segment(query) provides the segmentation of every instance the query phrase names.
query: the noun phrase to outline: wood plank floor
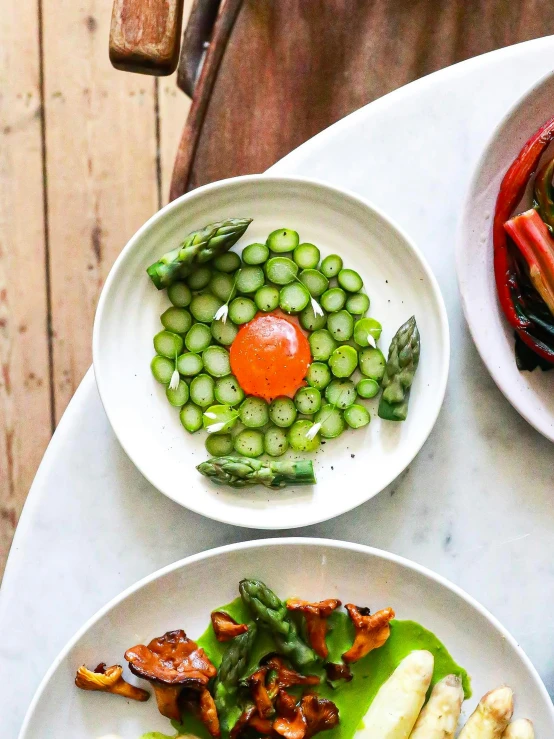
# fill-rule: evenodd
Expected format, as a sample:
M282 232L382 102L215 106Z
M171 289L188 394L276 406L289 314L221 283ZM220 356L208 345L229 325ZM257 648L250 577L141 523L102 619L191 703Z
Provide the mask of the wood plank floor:
M161 79L118 72L111 67L106 49L112 0L38 0L19 0L0 16L0 578L23 503L53 430L91 362L91 331L98 294L110 267L129 237L166 199L174 156L190 101L177 89L174 77Z
M107 44L111 0L16 0L0 16L0 577L23 503L49 438L91 361L90 337L95 307L105 276L127 239L166 200L174 157L189 102L177 89L173 78L157 79L114 71L108 61ZM395 52L393 69L381 57L372 64L372 83L354 103L359 106L420 75L469 55L552 32L554 25L554 7L543 0L471 0L450 4L444 0L414 0L399 4L382 0L368 0L372 28L379 28L379 50L387 56L387 49L404 48L406 53ZM254 158L241 158L240 171L258 171L353 107L349 101L344 110L327 106L314 120L312 107L309 128L297 126L285 131L287 140L264 144L264 130L252 132ZM236 152L213 146L204 152L205 173L223 177L237 170ZM420 5L440 23L442 44L436 44L436 22L412 44L409 15L419 14ZM305 35L301 56L307 62L322 57L321 33ZM317 13L321 3L340 4L344 0L314 0L314 5L301 5ZM310 89L296 100L296 109L309 105ZM280 0L262 0L273 8L271 17L278 17ZM352 71L343 72L348 85ZM214 140L204 137L202 147ZM450 46L463 50L453 55ZM455 4L460 12L450 13Z

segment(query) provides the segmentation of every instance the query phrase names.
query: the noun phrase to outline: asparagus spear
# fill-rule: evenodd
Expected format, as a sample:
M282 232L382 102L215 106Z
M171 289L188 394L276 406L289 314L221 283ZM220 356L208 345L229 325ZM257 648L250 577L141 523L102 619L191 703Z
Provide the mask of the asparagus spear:
M509 724L501 738L504 739L534 739L535 736L532 722L527 719L519 719Z
M242 599L252 615L257 621L268 627L269 630L283 635L287 635L289 630L289 624L287 620L288 611L285 604L277 597L275 593L262 582L257 580L249 579L244 579L239 584L239 591Z
M408 411L409 393L419 361L420 351L420 338L415 317L413 316L401 326L393 338L389 350L388 358L382 382L383 390L378 410L378 416L386 420L401 421L406 419Z
M454 675L447 675L434 686L429 699L419 716L414 728L409 739L453 739L458 722L464 697L462 685L460 678Z
M509 723L513 712L513 691L507 686L502 686L489 692L482 697L477 707L466 723L457 739L500 739Z
M214 688L215 699L218 715L223 726L229 729L230 718L237 705L236 695L240 681L245 675L250 657L251 649L257 634L257 627L255 623L250 623L247 631L235 637L229 644L223 656L218 672Z
M381 686L363 719L362 726L356 734L358 739L408 739L424 703L433 673L434 659L431 653L425 650L412 651L406 658L404 658L386 682Z
M187 277L197 265L202 264L229 250L245 232L252 220L247 219L233 218L209 224L199 230L191 232L179 247L165 254L155 263L148 267L147 272L158 289L166 288L177 280Z
M197 466L197 470L217 483L237 488L255 484L262 484L270 488L282 488L289 484L301 485L306 484L312 484L316 483L311 460L267 461L261 461L257 459L234 456L226 456L215 458L211 458Z
M255 619L272 633L279 652L288 658L296 669L303 670L317 663L318 659L316 654L304 641L300 636L295 623L291 619L284 603L262 582L255 580L242 580L239 585L239 589L241 597Z

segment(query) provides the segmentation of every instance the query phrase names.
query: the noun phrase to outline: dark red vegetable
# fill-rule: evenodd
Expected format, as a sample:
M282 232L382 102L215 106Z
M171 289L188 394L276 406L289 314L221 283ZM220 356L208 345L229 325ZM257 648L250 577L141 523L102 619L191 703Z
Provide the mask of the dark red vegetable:
M509 248L507 232L504 227L506 222L510 219L539 163L541 156L554 138L554 117L543 125L526 143L506 173L502 181L496 204L493 226L494 268L498 296L503 313L522 341L541 357L549 362L554 364L554 351L530 333L533 324L521 309L522 300L515 260Z
M519 250L527 265L530 280L554 317L554 240L547 226L539 214L535 209L531 209L505 222L505 229Z

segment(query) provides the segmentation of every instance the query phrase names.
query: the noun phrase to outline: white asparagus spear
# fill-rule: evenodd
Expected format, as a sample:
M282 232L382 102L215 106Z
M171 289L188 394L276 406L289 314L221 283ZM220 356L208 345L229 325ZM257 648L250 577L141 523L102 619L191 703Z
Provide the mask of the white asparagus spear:
M411 734L409 739L453 739L458 722L464 697L461 679L455 675L447 675L434 686L429 699L422 711Z
M513 710L513 691L507 686L502 686L487 693L480 701L476 709L469 718L457 739L501 739L504 732L512 716Z
M519 719L511 723L510 723L502 736L502 739L534 739L535 735L533 725L531 721L527 719Z
M410 653L398 666L391 676L379 689L363 720L363 727L355 734L355 739L408 739L425 700L425 696L433 674L434 660L433 655L425 650L417 650Z

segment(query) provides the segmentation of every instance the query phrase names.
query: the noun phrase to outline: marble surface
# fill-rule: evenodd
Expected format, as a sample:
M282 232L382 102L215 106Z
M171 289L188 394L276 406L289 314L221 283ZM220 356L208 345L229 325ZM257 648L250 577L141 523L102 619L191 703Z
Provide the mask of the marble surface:
M476 352L463 319L454 270L454 240L461 202L476 160L488 136L509 105L535 81L554 67L554 36L489 54L436 73L373 103L327 130L281 161L272 171L317 177L360 193L391 214L421 247L438 279L447 304L452 340L451 370L445 402L434 431L413 464L385 491L361 507L334 520L305 529L292 529L286 534L338 538L368 544L406 556L448 577L483 603L515 635L554 694L554 571L553 446L523 421L492 382ZM15 538L0 597L0 673L5 679L0 696L3 738L16 738L26 709L43 674L68 638L104 603L139 578L183 556L227 543L268 535L212 522L177 506L153 489L134 468L113 436L89 371L63 418L36 477Z

